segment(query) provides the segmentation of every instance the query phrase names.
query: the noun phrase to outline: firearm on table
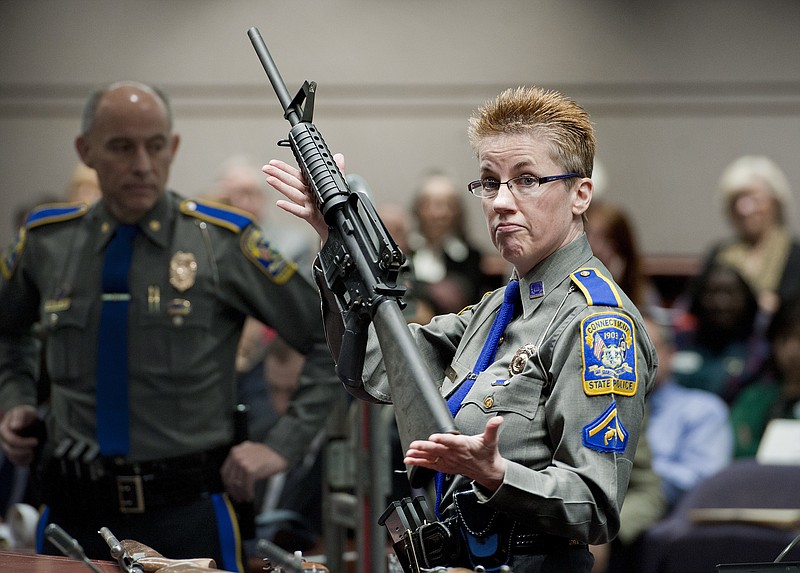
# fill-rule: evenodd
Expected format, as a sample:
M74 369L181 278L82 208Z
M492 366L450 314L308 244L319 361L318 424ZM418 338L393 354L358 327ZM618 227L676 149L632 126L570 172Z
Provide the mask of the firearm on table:
M107 527L102 527L98 532L106 542L109 547L111 555L118 563L122 571L126 573L211 573L217 571L215 561L209 558L187 559L168 559L153 549L139 542L127 539L119 541Z
M354 388L360 388L369 324L374 322L388 376L401 441L405 450L414 439L427 439L432 433L456 433L455 425L445 402L425 367L402 314L404 287L398 285L398 276L405 257L384 226L369 198L364 194L351 191L318 130L312 122L316 83L306 81L295 97L291 97L258 29L254 27L248 30L248 35L276 93L291 127L287 140L280 141L279 146L289 146L308 185L315 195L321 212L329 228L329 236L320 253L320 261L326 285L336 297L344 313L345 330L337 363L337 374L344 384ZM433 476L432 471L412 466L408 474L412 486L421 487Z
M87 558L82 547L76 539L72 537L56 523L50 523L45 529L45 537L64 555L82 563L88 567L94 573L103 573L98 567Z

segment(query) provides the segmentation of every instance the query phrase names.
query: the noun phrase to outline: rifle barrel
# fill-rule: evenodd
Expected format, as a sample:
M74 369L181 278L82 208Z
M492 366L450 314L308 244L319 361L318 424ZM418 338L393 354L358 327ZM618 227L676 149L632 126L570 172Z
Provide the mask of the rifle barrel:
M281 105L284 110L286 118L292 126L300 123L300 118L295 110L291 109L292 99L287 89L284 81L268 49L258 28L252 26L247 33L278 98Z

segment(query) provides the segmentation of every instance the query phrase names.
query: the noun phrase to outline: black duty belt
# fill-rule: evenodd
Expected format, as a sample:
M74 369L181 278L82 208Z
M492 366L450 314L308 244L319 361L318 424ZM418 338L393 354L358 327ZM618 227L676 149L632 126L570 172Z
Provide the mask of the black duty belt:
M395 553L405 573L418 573L444 566L473 568L478 565L488 570L494 570L508 564L514 555L542 555L574 550L587 550L587 543L533 530L524 523L512 520L505 514L474 504L470 491L456 496L457 504L452 507L455 514L441 521L436 521L429 511L424 497L408 498L392 503L378 520L380 524L386 526L392 540ZM470 510L471 516L465 515L464 508Z
M549 534L535 533L514 533L511 537L511 545L512 553L517 554L542 554L570 547L587 547L586 543L573 539L564 538Z
M221 466L230 448L226 446L210 450L176 457L136 462L118 458L97 457L93 459L58 455L58 449L48 462L45 472L47 500L51 505L74 511L94 510L101 513L114 512L137 514L168 505L180 505L223 490L220 473Z
M443 566L468 566L476 559L470 552L466 533L457 519L451 518L442 522L435 522L424 525L412 532L407 532L392 546L404 570L408 573L416 573L424 569L430 569ZM518 524L499 536L496 554L490 557L482 565L492 565L486 568L496 568L505 563L513 555L544 555L567 550L586 548L587 544L580 541L543 533L525 532L523 527Z

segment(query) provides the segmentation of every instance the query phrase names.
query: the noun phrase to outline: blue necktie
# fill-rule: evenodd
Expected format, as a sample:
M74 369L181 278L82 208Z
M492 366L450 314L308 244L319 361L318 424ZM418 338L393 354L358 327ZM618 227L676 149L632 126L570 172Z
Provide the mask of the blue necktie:
M102 306L98 337L98 352L96 370L96 400L97 436L101 454L108 456L125 456L129 450L128 371L128 309L130 299L128 277L132 256L133 241L138 231L138 225L119 225L106 248L102 278Z
M472 387L477 376L494 361L500 339L508 324L515 315L515 311L520 301L518 280L511 280L505 289L503 302L498 311L472 372L447 401L450 412L455 417L465 397ZM438 471L435 476L436 502L436 511L438 515L446 475Z

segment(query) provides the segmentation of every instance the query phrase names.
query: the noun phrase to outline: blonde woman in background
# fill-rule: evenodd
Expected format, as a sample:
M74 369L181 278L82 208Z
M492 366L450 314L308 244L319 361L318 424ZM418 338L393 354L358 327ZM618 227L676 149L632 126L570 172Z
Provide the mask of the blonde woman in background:
M791 232L788 221L793 205L790 184L785 174L775 162L765 156L743 156L733 162L724 170L719 183L719 193L722 198L728 220L734 231L734 236L715 245L711 250L706 262L706 268L716 261L736 268L751 285L756 292L761 310L771 315L782 301L800 291L800 244Z

